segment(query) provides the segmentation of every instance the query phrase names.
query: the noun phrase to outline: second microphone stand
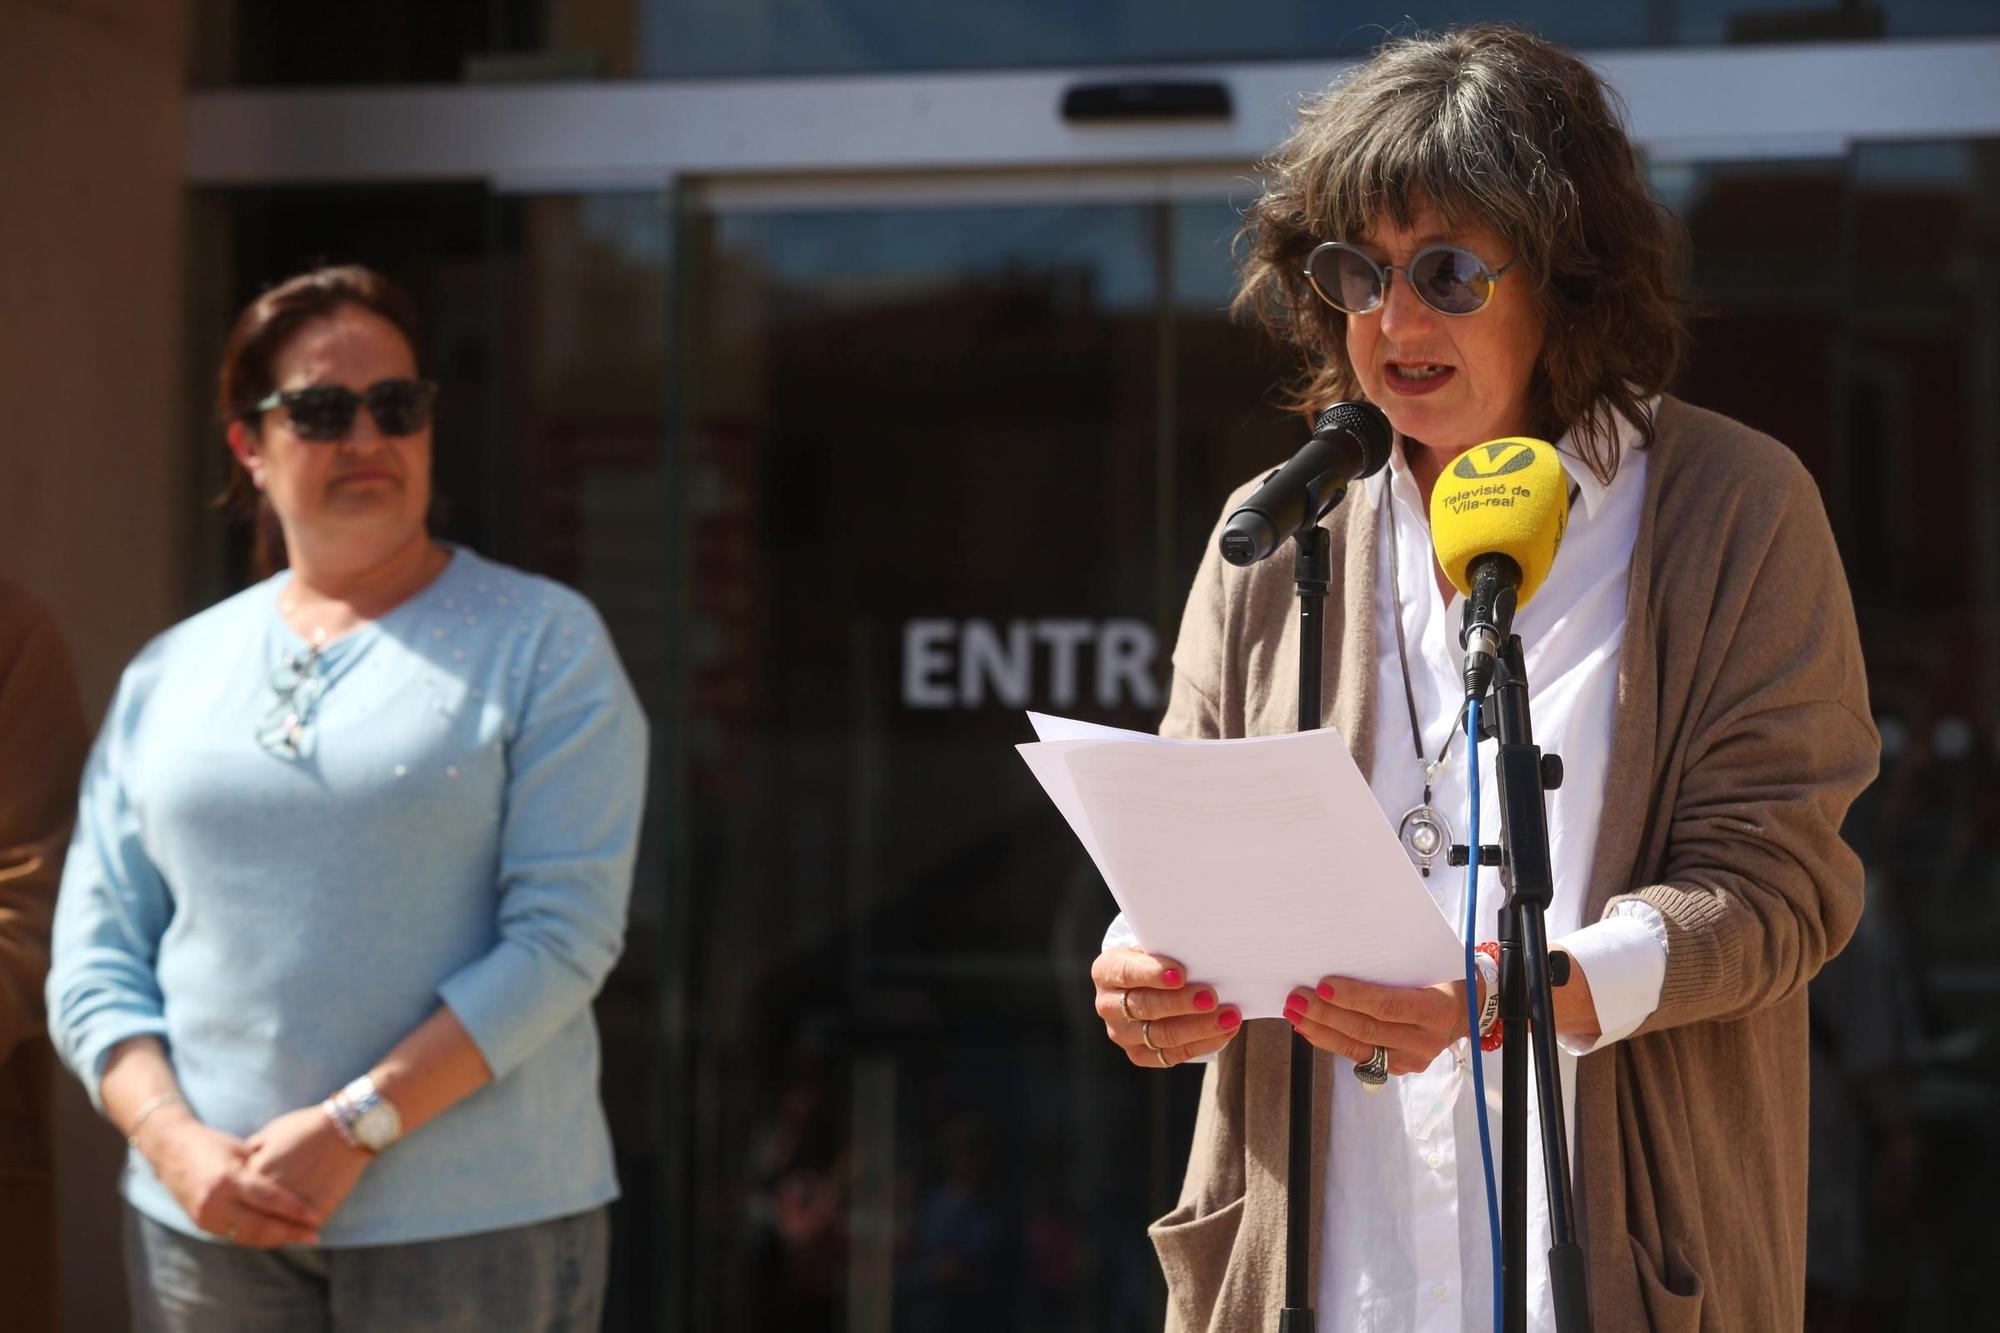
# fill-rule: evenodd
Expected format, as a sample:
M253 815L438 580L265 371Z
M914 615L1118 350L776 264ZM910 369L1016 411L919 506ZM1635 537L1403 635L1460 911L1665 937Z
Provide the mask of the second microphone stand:
M1550 959L1544 915L1554 896L1544 792L1560 787L1563 769L1557 755L1544 756L1534 744L1521 639L1510 633L1495 662L1491 713L1484 715L1481 731L1498 739L1497 781L1502 815L1502 845L1480 848L1481 864L1498 864L1507 899L1500 913L1500 1017L1504 1024L1502 1066L1503 1283L1506 1333L1527 1331L1527 1063L1532 1042L1550 1224L1549 1260L1553 1308L1558 1333L1589 1333L1591 1322L1583 1252L1576 1239L1566 1129L1559 1081L1552 987L1567 981L1567 958ZM1462 866L1469 852L1454 847L1451 861Z
M1295 1030L1290 1040L1287 1209L1285 1272L1285 1304L1279 1315L1278 1333L1315 1333L1315 1317L1309 1300L1312 1128L1315 1097L1315 1049ZM1298 731L1310 731L1321 726L1321 690L1324 631L1324 606L1331 579L1329 531L1316 521L1295 536L1295 584L1299 603ZM1338 504L1344 489L1329 500L1326 509Z

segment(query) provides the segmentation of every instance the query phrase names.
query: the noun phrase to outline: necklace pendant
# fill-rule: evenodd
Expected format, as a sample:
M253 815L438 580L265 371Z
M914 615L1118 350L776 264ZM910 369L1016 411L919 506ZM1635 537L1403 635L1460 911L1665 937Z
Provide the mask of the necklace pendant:
M1402 817L1397 828L1398 838L1423 877L1428 878L1434 863L1446 854L1454 839L1453 831L1446 817L1427 801L1409 809Z

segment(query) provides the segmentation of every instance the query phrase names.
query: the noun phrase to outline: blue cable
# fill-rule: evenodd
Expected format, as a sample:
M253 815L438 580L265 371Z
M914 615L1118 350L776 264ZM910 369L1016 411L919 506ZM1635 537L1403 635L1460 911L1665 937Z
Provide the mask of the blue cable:
M1478 1035L1479 1006L1476 955L1478 881L1480 865L1480 786L1477 755L1480 732L1480 703L1473 697L1466 704L1469 810L1467 873L1465 900L1464 960L1468 1019L1468 1060L1471 1066L1476 1100L1475 1107L1486 1190L1492 1250L1493 1317L1492 1328L1498 1333L1504 1328L1504 1304L1500 1218L1483 1075L1483 1058Z

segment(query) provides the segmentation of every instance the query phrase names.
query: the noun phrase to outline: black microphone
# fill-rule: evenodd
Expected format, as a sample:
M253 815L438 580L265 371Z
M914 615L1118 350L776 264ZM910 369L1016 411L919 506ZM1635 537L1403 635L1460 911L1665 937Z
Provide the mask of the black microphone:
M1246 566L1268 557L1286 540L1317 523L1343 498L1349 482L1372 475L1389 461L1392 434L1388 419L1379 409L1365 402L1340 402L1326 409L1318 418L1312 437L1292 458L1268 476L1247 501L1229 516L1219 541L1220 554L1233 565Z

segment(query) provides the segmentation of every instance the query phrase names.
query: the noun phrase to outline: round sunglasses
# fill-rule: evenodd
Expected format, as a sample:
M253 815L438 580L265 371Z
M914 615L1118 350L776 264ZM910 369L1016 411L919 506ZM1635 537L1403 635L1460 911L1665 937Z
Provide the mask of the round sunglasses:
M1308 257L1303 271L1317 296L1344 314L1357 315L1373 312L1384 302L1391 274L1401 271L1414 292L1427 306L1445 315L1459 316L1476 312L1490 300L1495 283L1518 261L1512 260L1492 270L1478 256L1460 247L1444 245L1429 247L1417 253L1406 266L1381 265L1353 245L1332 241L1319 244Z
M434 383L400 378L379 380L360 393L341 385L323 384L272 393L252 406L253 415L277 408L285 409L292 431L304 441L333 442L348 438L361 408L365 405L381 434L400 438L421 431L429 424L437 387Z

